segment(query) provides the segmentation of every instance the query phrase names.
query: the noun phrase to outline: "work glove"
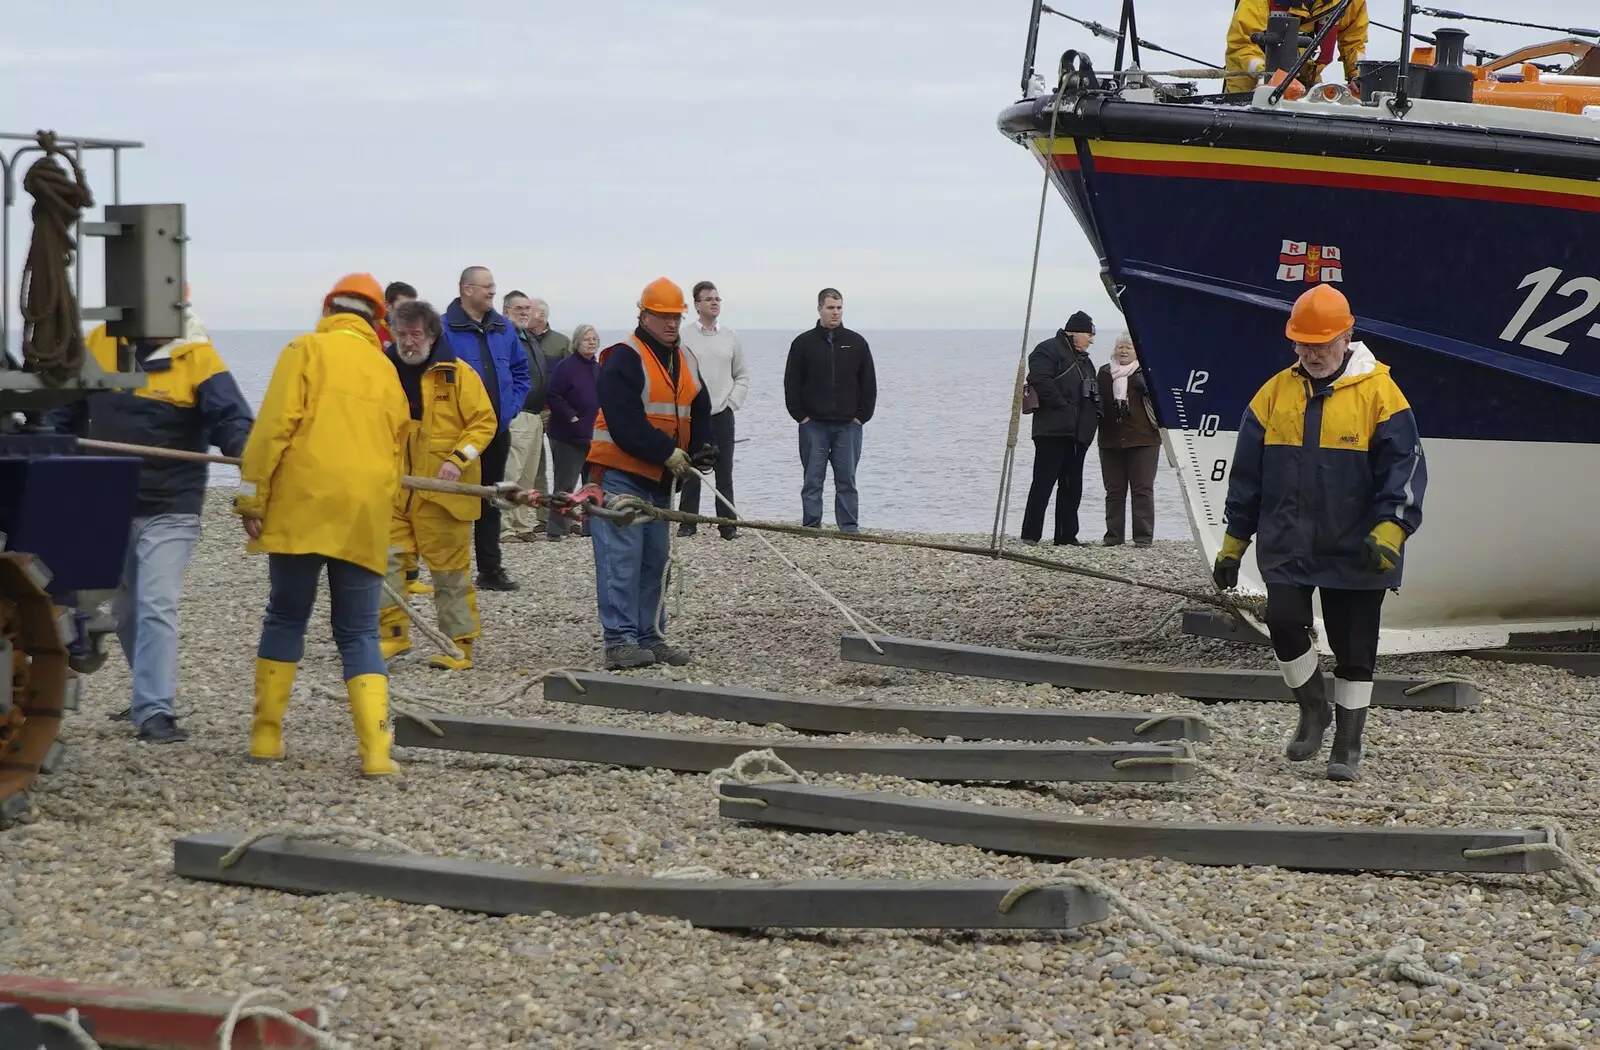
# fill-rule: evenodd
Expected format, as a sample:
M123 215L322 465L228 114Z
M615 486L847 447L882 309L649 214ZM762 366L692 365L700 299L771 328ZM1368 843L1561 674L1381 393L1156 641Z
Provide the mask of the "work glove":
M701 446L692 458L692 463L697 470L704 471L714 468L718 458L719 450L716 445L708 443Z
M1406 538L1406 533L1398 523L1386 520L1381 522L1373 528L1366 538L1364 551L1366 567L1369 571L1379 574L1389 572L1398 565L1401 557L1401 550Z
M683 480L695 473L694 465L688 454L682 448L675 448L669 458L665 463L665 467L679 480Z
M1250 544L1249 540L1236 537L1230 533L1225 533L1221 549L1214 563L1213 572L1213 580L1218 589L1224 591L1236 588L1242 558Z

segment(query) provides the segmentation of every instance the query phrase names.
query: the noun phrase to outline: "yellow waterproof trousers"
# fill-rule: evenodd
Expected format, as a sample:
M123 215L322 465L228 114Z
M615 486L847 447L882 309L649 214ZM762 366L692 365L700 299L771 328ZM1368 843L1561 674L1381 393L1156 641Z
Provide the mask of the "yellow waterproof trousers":
M408 514L395 513L392 518L386 581L394 593L403 595L406 557L419 558L428 566L434 585L434 601L440 630L457 642L478 638L480 631L475 589L470 576L473 522L461 520L431 501L418 499ZM393 627L406 624L404 613L386 590L382 599L380 616L386 641Z

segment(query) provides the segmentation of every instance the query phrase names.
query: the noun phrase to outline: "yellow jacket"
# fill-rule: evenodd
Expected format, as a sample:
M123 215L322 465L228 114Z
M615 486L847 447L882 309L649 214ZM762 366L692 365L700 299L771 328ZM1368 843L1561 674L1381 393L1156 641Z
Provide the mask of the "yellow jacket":
M461 470L461 484L481 485L481 453L494 438L497 430L497 417L483 381L473 368L461 365L446 339L440 338L435 345L432 358L421 378L421 420L409 420L403 465L404 474L436 478L443 462L454 462ZM471 521L481 517L482 501L479 497L402 489L396 498L396 512L408 514L423 500L435 503L460 521ZM392 346L388 353L392 362L398 356Z
M242 458L236 513L264 521L261 539L248 542L247 551L290 554L317 554L348 561L380 574L385 571L391 513L400 484L404 443L410 421L408 404L395 370L384 356L373 327L355 314L342 313L323 318L313 333L296 338L280 355Z
M1251 33L1265 31L1269 10L1269 0L1239 0L1228 32L1224 65L1227 70L1246 70L1252 59L1264 61L1263 49L1249 39ZM1354 80L1358 72L1357 63L1363 56L1368 42L1369 24L1366 0L1353 0L1331 36L1336 39L1346 81ZM1288 10L1301 18L1301 33L1313 37L1338 5L1339 0L1297 0ZM1317 61L1324 51L1320 46L1303 67L1299 79L1309 87L1318 81L1326 64ZM1251 91L1256 85L1267 81L1253 78L1229 78L1223 87L1227 91Z

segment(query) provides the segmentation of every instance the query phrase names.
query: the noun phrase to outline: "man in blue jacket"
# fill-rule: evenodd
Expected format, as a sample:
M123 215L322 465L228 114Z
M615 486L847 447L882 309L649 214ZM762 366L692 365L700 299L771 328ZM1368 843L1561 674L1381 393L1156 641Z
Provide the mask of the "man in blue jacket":
M510 424L522 407L531 389L529 364L514 325L493 309L496 285L489 269L473 265L460 273L458 298L451 302L444 315L444 335L457 358L474 368L484 383L497 416L497 434L481 455L483 485L492 487L503 480L510 447ZM513 591L520 588L504 571L500 546L500 508L485 500L482 514L474 525L474 546L478 569L476 585L481 590Z

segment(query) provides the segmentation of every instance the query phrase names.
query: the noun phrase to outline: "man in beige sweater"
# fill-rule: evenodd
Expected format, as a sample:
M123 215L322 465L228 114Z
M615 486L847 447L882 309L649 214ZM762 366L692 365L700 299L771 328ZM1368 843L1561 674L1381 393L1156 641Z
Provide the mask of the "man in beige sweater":
M711 400L712 439L718 450L714 473L716 487L728 500L736 503L733 487L733 457L735 437L735 413L745 401L749 388L749 375L745 365L741 342L736 332L718 323L722 305L721 294L711 281L700 281L692 289L692 298L698 316L695 322L683 326L679 341L697 357L702 378ZM697 473L686 480L681 491L679 510L689 513L700 513L701 484ZM731 509L713 496L706 514L726 518L737 517ZM733 526L718 527L722 538L732 540L738 535ZM696 534L696 525L683 523L678 530L679 536Z

